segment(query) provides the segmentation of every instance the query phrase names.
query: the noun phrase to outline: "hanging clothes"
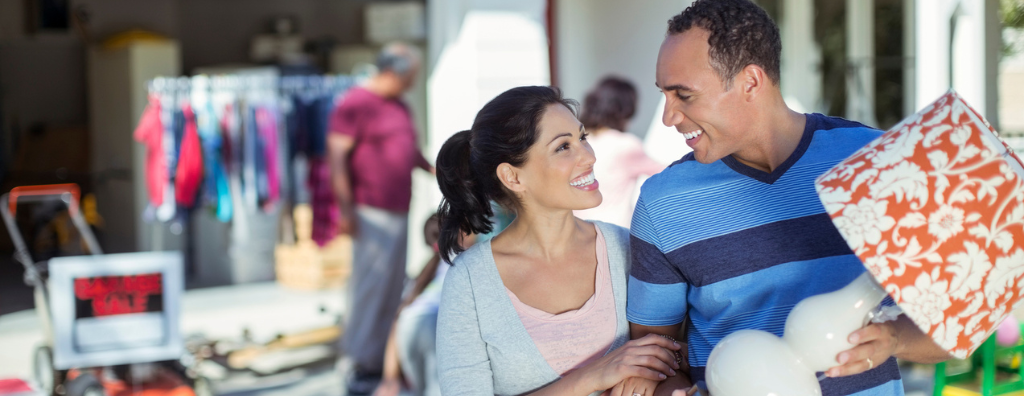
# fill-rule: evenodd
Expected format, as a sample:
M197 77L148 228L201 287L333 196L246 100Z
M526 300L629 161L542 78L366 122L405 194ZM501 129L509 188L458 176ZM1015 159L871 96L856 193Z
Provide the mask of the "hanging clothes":
M300 95L295 95L289 98L291 103L287 118L288 132L289 139L291 143L291 151L290 153L292 157L300 153L308 156L311 147L310 134L311 122L313 118L311 115L315 108L316 98L310 98Z
M163 147L163 125L160 119L161 108L159 97L151 95L138 125L134 132L134 139L146 146L146 157L145 166L146 184L149 196L149 201L152 206L159 206L163 203L164 191L168 178L167 165Z
M196 206L205 207L222 222L234 221L240 211L276 211L279 205L291 205L299 201L320 203L318 211L334 212L329 168L323 160L326 150L327 123L335 98L352 86L349 77L289 76L268 80L239 74L234 76L199 76L188 78L155 79L150 85L150 102L135 131L135 139L147 147L146 184L150 205L145 218L167 222L184 220ZM332 236L333 230L318 229L321 242ZM337 217L337 213L325 213L326 218Z
M177 162L177 149L175 142L174 123L177 111L176 108L177 102L175 96L169 93L165 93L160 96L161 110L160 117L163 128L162 135L162 145L166 167L166 174L163 192L163 198L160 205L155 208L155 216L160 221L169 221L174 218L177 208L175 196L174 175Z
M279 171L277 158L278 154L277 121L274 112L265 107L260 107L255 110L255 117L259 141L262 149L263 163L261 179L265 181L266 192L261 201L261 206L267 207L271 206L278 201L280 194Z
M311 142L310 149L311 156L321 157L326 155L326 141L328 133L328 124L331 113L334 107L336 95L330 94L321 96L316 100L311 122L310 137Z
M220 222L230 221L233 210L228 182L222 156L222 134L220 125L217 121L216 112L212 101L207 101L205 105L196 113L196 117L199 135L203 148L204 163L206 170L204 192L208 204L214 206L216 216Z
M175 179L176 200L179 205L188 208L194 208L203 177L203 166L202 149L199 138L194 113L190 105L186 104L182 109L181 113L183 121L181 137L181 142Z

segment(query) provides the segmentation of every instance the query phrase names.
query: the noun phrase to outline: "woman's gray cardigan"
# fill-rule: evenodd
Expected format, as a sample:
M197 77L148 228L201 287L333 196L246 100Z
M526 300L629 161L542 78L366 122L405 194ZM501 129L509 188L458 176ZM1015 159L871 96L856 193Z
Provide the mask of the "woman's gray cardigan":
M523 325L508 295L495 265L489 240L477 244L457 257L445 278L437 325L437 362L442 394L446 396L473 395L519 395L534 391L559 379L559 375L548 365ZM600 228L606 243L616 311L616 338L610 350L616 349L629 340L629 329L626 317L626 293L630 259L629 231L621 227L601 222L593 222Z

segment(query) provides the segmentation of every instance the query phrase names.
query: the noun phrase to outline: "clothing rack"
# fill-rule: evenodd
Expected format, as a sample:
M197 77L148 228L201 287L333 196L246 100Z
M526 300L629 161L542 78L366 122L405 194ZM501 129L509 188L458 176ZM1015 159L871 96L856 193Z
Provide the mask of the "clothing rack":
M226 90L263 89L276 89L282 93L303 93L310 90L318 92L345 91L354 84L354 80L351 76L343 75L302 75L277 77L264 75L200 75L191 77L159 77L148 81L148 88L150 92L172 92L189 91L193 89Z
M356 82L352 77L344 75L300 75L278 76L276 72L259 69L227 74L154 78L146 83L150 104L140 122L134 138L147 145L147 184L163 185L165 193L159 200L151 186L146 220L181 224L186 233L184 243L191 273L211 271L208 267L225 266L229 283L273 279L273 259L272 246L281 239L279 221L296 203L309 202L310 190L327 188L318 184L330 181L313 175L310 163L319 160L325 147L327 119L335 101ZM166 164L166 173L150 168L150 164L159 164L162 159ZM214 263L203 262L222 256L226 258ZM238 273L258 273L251 276Z

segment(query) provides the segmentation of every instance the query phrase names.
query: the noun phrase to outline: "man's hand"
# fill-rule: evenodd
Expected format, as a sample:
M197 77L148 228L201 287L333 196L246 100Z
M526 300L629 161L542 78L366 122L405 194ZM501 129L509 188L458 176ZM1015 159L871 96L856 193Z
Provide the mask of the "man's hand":
M836 360L840 365L829 369L825 374L830 377L835 377L855 375L872 369L883 363L896 354L899 344L899 340L894 322L884 322L871 324L850 334L848 341L856 346L837 355Z
M331 178L331 187L340 212L340 218L336 230L340 234L347 234L354 237L358 234L357 223L353 206L354 200L347 161L348 157L355 145L355 138L339 133L329 133L327 140L328 156Z
M353 238L356 238L358 234L358 221L357 221L354 209L346 209L342 208L340 211L340 215L338 221L336 231L339 235L348 235Z
M852 333L847 340L856 347L839 353L836 358L839 365L826 371L826 375L833 377L849 376L861 373L874 368L886 362L889 358L894 356L901 359L918 363L933 364L950 359L947 352L933 342L929 336L921 331L911 320L904 315L900 315L895 321L871 324Z

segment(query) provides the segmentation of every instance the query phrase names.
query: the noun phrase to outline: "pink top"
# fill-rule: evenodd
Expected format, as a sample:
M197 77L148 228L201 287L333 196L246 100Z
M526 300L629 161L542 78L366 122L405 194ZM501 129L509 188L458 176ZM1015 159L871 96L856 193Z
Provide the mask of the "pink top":
M594 174L600 185L599 189L603 198L602 203L597 207L591 209L576 211L575 215L583 219L603 221L629 228L635 203L638 179L642 176L649 176L661 172L666 166L652 159L644 152L642 142L633 134L609 129L597 134L593 134L587 139L595 153L597 161L594 165Z
M556 373L563 375L605 355L614 342L616 330L616 310L611 281L606 244L599 228L597 228L596 250L598 259L595 281L595 292L581 308L555 315L524 304L510 290L506 290L516 310L528 333L547 362Z
M351 136L355 139L355 145L349 157L350 175L355 203L366 205L395 212L408 212L410 203L412 171L416 166L427 170L429 164L422 155L417 145L417 136L411 115L405 104L397 99L385 99L361 87L355 87L348 91L330 116L328 128L330 132Z

